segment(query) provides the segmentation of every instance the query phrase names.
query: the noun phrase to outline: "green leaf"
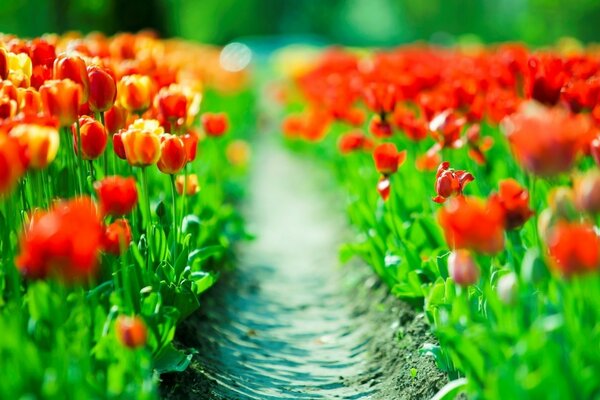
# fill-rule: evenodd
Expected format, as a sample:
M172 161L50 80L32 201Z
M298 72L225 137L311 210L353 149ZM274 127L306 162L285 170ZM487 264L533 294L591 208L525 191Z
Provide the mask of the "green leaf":
M174 348L172 344L167 345L156 356L153 363L154 369L160 374L172 372L181 372L188 368L194 354L186 354Z
M433 400L452 400L456 398L460 393L464 391L468 383L467 378L460 378L446 384L435 396L430 399Z

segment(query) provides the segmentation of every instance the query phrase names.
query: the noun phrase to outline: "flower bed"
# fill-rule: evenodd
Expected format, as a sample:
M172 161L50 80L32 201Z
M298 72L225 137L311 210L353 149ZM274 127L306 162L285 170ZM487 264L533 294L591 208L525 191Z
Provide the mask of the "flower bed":
M327 167L333 169L348 194L348 216L356 231L356 240L340 250L343 261L355 256L363 258L398 296L424 311L441 345L423 347L423 352L434 356L439 367L456 379L439 394L450 397L463 389L476 398L595 398L600 390L599 326L600 252L599 222L600 200L599 72L600 56L595 49L563 48L537 52L513 43L490 47L440 48L413 45L380 52L332 49L315 56L279 58L288 78L273 91L289 113L281 127L291 146L324 160Z

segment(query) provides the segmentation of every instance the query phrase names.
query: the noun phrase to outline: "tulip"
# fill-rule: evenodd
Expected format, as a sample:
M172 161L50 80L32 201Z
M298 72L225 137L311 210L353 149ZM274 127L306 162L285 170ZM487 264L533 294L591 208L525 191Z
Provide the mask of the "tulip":
M499 192L497 196L500 205L504 211L505 219L505 228L508 230L516 229L524 225L525 223L534 213L529 206L529 192L521 186L518 182L513 179L506 179L499 182Z
M235 140L227 145L225 154L228 160L233 166L237 166L242 167L247 165L249 161L250 157L250 148L247 142L243 140Z
M209 136L214 137L218 137L223 135L227 131L229 123L227 115L224 113L204 113L201 118L202 123L205 133Z
M88 99L90 110L94 112L104 112L110 109L114 105L117 94L117 90L114 77L106 70L96 65L87 67L87 71L89 82L89 99Z
M122 135L125 131L119 131L112 136L113 144L113 148L114 152L120 159L125 160L127 159L123 142Z
M60 80L69 79L81 86L81 97L79 100L79 104L87 103L90 89L90 84L85 61L79 56L68 54L61 54L54 60L53 71L53 78L56 80Z
M398 91L396 86L390 83L376 82L367 85L364 91L364 95L365 101L371 110L379 114L392 112L394 110L398 97Z
M9 73L7 79L13 83L17 87L29 87L31 79L33 66L31 60L27 54L23 53L16 54L9 52L8 55L8 59Z
M392 136L393 130L392 125L388 121L383 119L378 113L371 118L369 125L369 132L375 136L379 138L386 138Z
M375 166L378 172L385 176L388 176L396 172L399 167L405 161L407 152L404 150L399 152L394 144L390 143L379 144L374 150L373 155Z
M596 233L592 224L585 222L573 222L559 221L551 231L548 240L548 249L550 257L550 265L552 269L567 277L588 272L597 271L600 267L600 236Z
M103 125L99 122L88 116L84 116L79 119L81 143L81 157L85 160L95 160L103 153L106 147L108 139L107 133ZM72 128L72 132L74 140L74 147L75 153L78 153L79 142L78 144L77 126L73 125Z
M460 249L452 252L448 258L448 272L453 281L457 283L460 286L467 287L476 283L479 279L480 274L478 265L469 251Z
M102 211L103 215L108 215L117 217L128 214L131 212L137 203L138 197L136 183L133 178L126 178L119 176L110 176L94 183L94 187L99 199L100 207Z
M181 137L185 146L187 163L192 162L196 159L197 151L199 136L194 130L190 130Z
M89 197L82 197L77 199L59 203L50 210L46 212L36 214L21 236L21 250L15 262L18 269L25 277L36 279L45 278L53 273L66 282L85 281L95 274L98 264L98 258L102 237L102 227L95 206Z
M365 135L360 131L357 130L348 132L342 135L338 141L338 147L339 151L343 154L347 154L355 151L372 149L373 145L372 140Z
M39 92L31 88L24 89L20 88L17 91L19 107L18 105L19 111L25 114L37 115L42 109L42 105L41 96Z
M464 170L455 170L450 168L450 163L446 161L440 164L436 173L435 188L437 196L432 199L439 204L447 201L445 200L453 195L461 196L466 185L474 180L474 178L472 174Z
M384 202L388 200L390 194L391 186L389 178L382 176L378 182L377 185L377 190Z
M563 63L561 59L550 55L543 54L531 56L528 62L528 69L525 78L525 85L526 97L534 99L544 104L553 105L557 103L560 97L561 90L566 80L567 76L563 69Z
M177 176L175 183L176 190L179 195L183 195L185 193L186 196L191 196L199 192L200 189L198 181L198 178L196 174L188 174L186 182L186 176L182 175Z
M495 254L504 248L504 214L496 198L490 198L487 203L475 198L464 197L451 198L438 213L438 221L444 231L446 241L450 247L457 249L468 249L479 252L491 254Z
M154 100L156 109L167 121L171 121L178 125L183 125L187 116L188 98L183 92L182 88L176 85L172 85L172 86L160 89Z
M137 316L132 317L122 316L118 316L116 323L116 327L117 337L123 345L131 349L139 348L145 346L147 339L147 328L142 318Z
M125 127L127 119L127 110L115 104L115 105L105 112L105 127L109 134L113 135Z
M78 115L78 110L82 93L79 85L68 79L57 81L48 81L40 87L40 91L43 109L46 114L57 118L61 127L66 127L71 125L77 121Z
M31 52L31 57L34 67L37 66L52 67L54 62L56 58L55 46L49 43L43 39L35 39L32 41Z
M159 136L164 133L157 120L137 120L125 131L121 135L127 161L130 165L137 166L146 166L154 164L160 159L160 141Z
M147 76L134 74L122 77L118 84L117 96L120 105L127 110L134 113L140 113L146 110L150 106L153 94L152 91L152 82L151 78Z
M20 153L20 147L17 139L4 135L0 133L0 197L9 193L14 187L25 171L25 167L19 155Z
M157 164L159 170L166 174L176 174L186 165L186 150L183 141L177 136L169 134L164 134L160 136L160 158Z
M8 53L4 48L0 47L0 81L6 80L8 78L9 72L9 64Z
M596 214L600 213L600 171L596 170L591 170L581 176L576 177L574 187L574 191L575 203L580 211Z
M103 250L107 253L118 256L124 253L129 246L132 239L131 229L127 220L125 219L119 219L114 222L105 228L103 239Z
M31 124L22 124L14 127L10 132L10 136L16 138L26 151L26 156L29 162L29 166L36 169L42 169L47 167L55 158L57 154L60 140L58 130L54 127Z
M600 167L600 137L596 137L598 138L593 139L590 145L590 148L591 154L597 166Z

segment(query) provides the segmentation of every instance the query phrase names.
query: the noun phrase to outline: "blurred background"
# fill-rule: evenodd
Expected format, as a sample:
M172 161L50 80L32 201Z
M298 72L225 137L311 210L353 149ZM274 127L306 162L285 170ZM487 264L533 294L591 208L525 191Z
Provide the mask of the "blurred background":
M86 32L97 30L110 34L120 31L135 31L150 27L165 37L177 36L209 43L222 44L241 38L279 35L308 37L320 42L334 42L349 45L372 46L388 46L418 40L426 40L441 44L453 42L457 38L479 38L485 42L520 40L533 45L554 44L561 36L573 36L585 42L597 41L600 33L600 0L322 0L0 0L0 31L27 37L36 36L46 32L63 32L71 30Z

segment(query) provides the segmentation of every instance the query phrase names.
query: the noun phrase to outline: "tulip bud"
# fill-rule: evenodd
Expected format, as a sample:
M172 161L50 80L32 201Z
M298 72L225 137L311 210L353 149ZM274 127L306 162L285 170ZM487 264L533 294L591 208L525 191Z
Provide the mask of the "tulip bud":
M234 166L239 166L241 167L246 166L249 161L250 157L250 148L247 142L240 140L235 140L229 144L226 149L226 156L229 162Z
M9 52L8 57L9 74L7 79L11 81L16 87L29 87L31 79L32 73L32 64L31 60L27 54L23 53L16 54Z
M57 129L53 127L30 124L22 124L14 127L10 132L10 136L17 138L19 142L26 149L29 166L33 168L40 169L46 168L55 158L57 154L59 146L59 134Z
M579 210L593 214L600 213L600 171L596 170L590 170L584 175L576 178L574 188L575 202Z
M142 347L146 344L147 338L147 327L143 320L137 316L131 317L123 316L119 316L116 322L116 330L119 341L125 346L131 349Z
M186 152L186 158L188 163L192 162L196 159L198 142L199 138L198 134L195 131L191 130L184 134L181 138L184 144Z
M137 203L138 197L136 183L133 178L126 178L119 176L110 176L94 183L94 187L98 196L101 209L104 215L117 216L121 216L130 213Z
M82 104L88 101L89 91L89 80L85 62L80 56L65 54L61 54L54 60L53 73L53 78L59 80L69 79L77 84L81 85L81 93L82 93L79 104Z
M121 134L121 137L125 151L126 158L129 164L135 166L145 166L154 164L160 159L160 142L159 137L164 131L156 120L145 120L139 119L129 126L127 130Z
M497 293L499 298L504 304L509 305L514 305L517 299L518 282L516 274L512 273L504 275L499 279L497 286Z
M114 134L120 130L124 128L127 120L127 110L115 104L115 105L105 112L105 127L109 134Z
M130 112L139 113L145 111L150 106L152 98L152 80L147 76L134 74L122 77L118 84L117 94L120 105Z
M117 91L115 80L106 70L98 66L91 66L87 68L87 72L89 81L89 102L90 110L94 112L104 112L110 109L113 105L116 99Z
M468 250L459 249L452 252L448 259L448 271L451 278L459 285L465 287L476 283L479 279L479 267Z
M174 174L179 172L186 165L186 150L183 141L177 136L169 134L163 134L160 138L160 158L157 164L159 170L166 174Z
M373 157L377 171L385 176L389 176L397 171L398 167L402 165L406 158L406 150L399 152L394 144L390 143L385 143L376 147L373 153Z
M227 115L224 113L204 113L201 118L201 119L205 133L209 136L216 137L222 136L227 130L229 124Z
M179 195L183 195L185 191L186 196L191 196L199 192L200 189L197 176L196 174L188 174L186 182L184 174L177 176L175 183L176 190Z
M103 125L99 122L88 116L84 116L79 119L81 143L82 159L87 160L95 160L103 153L106 147L108 139L107 133ZM77 128L75 124L71 127L74 140L74 150L77 155L79 147L78 141Z
M69 126L77 121L78 115L78 109L81 102L81 87L70 79L58 81L48 81L40 87L40 92L43 108L46 114L57 118L61 127Z
M103 248L106 253L112 254L118 256L124 253L129 246L132 239L131 229L127 220L125 219L119 219L114 222L105 228L103 239Z

